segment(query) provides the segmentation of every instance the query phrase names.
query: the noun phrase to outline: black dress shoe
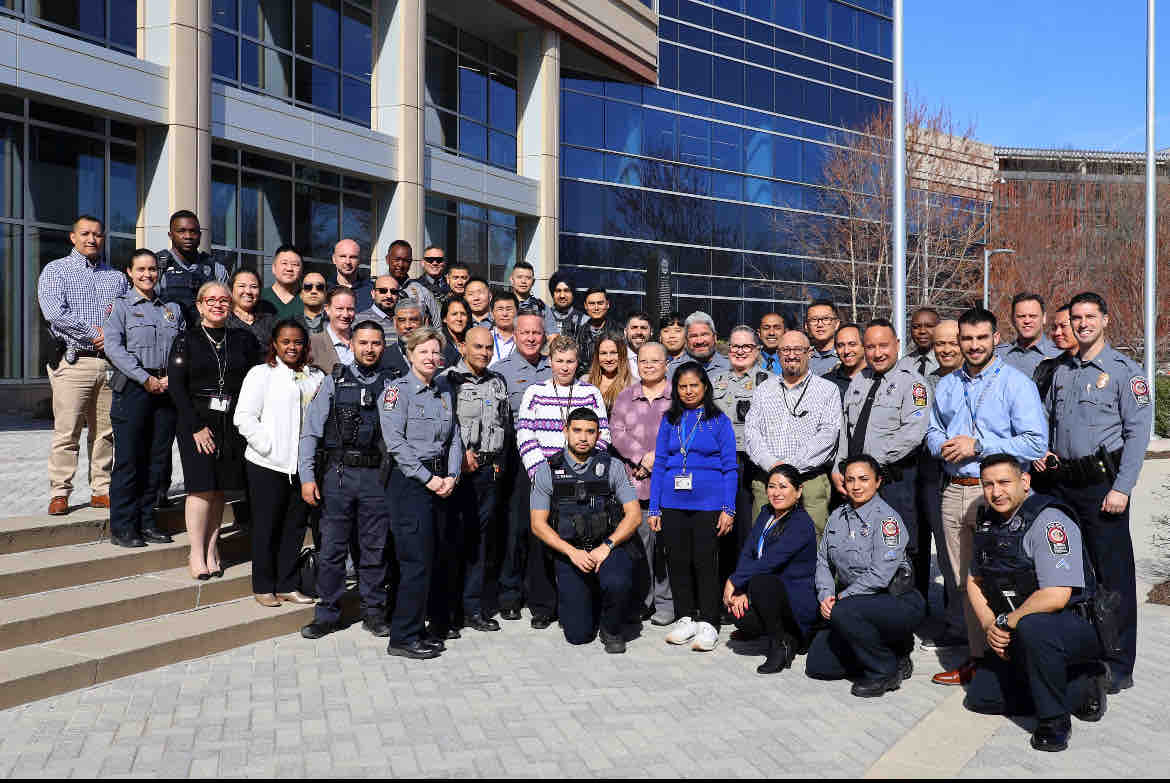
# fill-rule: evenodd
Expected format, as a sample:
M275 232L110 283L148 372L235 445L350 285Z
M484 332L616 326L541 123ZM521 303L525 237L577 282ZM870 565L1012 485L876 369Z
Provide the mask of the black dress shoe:
M605 630L601 630L599 635L604 647L606 654L622 654L626 652L626 643L624 639L621 635L610 635Z
M1067 749L1069 737L1071 733L1071 720L1066 716L1058 719L1047 719L1039 721L1036 728L1031 737L1031 747L1037 751L1058 752Z
M438 658L440 654L440 651L426 644L421 639L408 644L398 644L390 643L387 649L389 655L409 658L418 660Z
M1109 695L1116 695L1122 690L1128 689L1133 687L1134 683L1132 675L1113 678L1107 690Z
M161 509L165 509L171 507L173 503L168 496L167 490L159 490L156 496L155 507Z
M481 614L477 613L468 616L465 620L465 626L477 631L484 632L492 632L500 630L500 625L494 618L486 618Z
M390 626L384 619L374 616L364 618L362 625L363 629L376 637L384 638L389 636L390 632Z
M433 649L438 652L442 652L447 649L443 640L435 636L427 634L420 638L419 644Z
M853 684L851 691L853 696L865 698L879 697L890 691L896 690L900 687L902 679L900 672L891 677L860 681Z
M460 630L454 627L452 627L445 631L442 637L447 640L451 640L458 639L462 638Z
M301 628L301 637L312 640L321 638L330 634L338 630L338 626L333 623L319 621L315 621Z
M158 544L165 543L172 543L174 538L170 535L156 530L144 530L142 534L142 538L145 542Z
M521 619L521 612L519 608L511 607L500 609L500 616L503 620L512 621L516 621Z
M534 615L531 620L530 624L533 629L541 630L546 629L552 624L554 618L542 615Z
M1096 722L1101 720L1107 710L1107 693L1112 682L1108 666L1102 663L1103 672L1091 678L1085 700L1081 706L1072 713L1080 720L1086 722Z
M789 667L795 656L795 640L785 639L774 641L765 661L757 667L757 673L764 675L778 673Z
M138 548L145 547L146 543L141 537L134 535L124 537L115 535L111 535L110 542L117 546L129 548Z
M904 656L899 659L899 663L898 667L901 680L906 680L910 679L913 673L913 662L909 656Z

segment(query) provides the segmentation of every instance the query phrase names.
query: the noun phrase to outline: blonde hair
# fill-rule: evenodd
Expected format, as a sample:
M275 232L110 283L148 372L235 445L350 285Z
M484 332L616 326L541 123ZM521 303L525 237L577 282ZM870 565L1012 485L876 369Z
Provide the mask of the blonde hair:
M437 340L441 350L445 347L446 341L442 334L436 329L429 327L418 327L411 332L405 339L405 344L408 354L420 345L431 340Z
M203 301L208 290L215 288L222 288L229 297L232 297L232 292L227 283L216 280L212 280L201 285L197 292L196 301Z
M571 351L578 356L578 360L580 360L580 351L579 346L575 339L567 335L561 334L557 334L548 341L548 354L550 359L554 353Z

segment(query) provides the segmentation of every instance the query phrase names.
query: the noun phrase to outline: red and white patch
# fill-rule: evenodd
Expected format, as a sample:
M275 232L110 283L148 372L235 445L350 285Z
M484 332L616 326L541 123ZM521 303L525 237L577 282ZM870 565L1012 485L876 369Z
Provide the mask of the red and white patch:
M896 536L898 533L898 526L897 521L891 518L884 521L882 527L883 535L892 536Z
M921 383L914 383L912 389L913 400L916 407L926 407L927 403L927 390L925 385Z
M1131 390L1138 405L1148 405L1151 401L1149 386L1147 380L1141 376L1136 376L1131 379Z
M386 388L383 401L383 411L392 411L397 403L398 397L398 388L394 386L391 386Z
M1048 523L1046 530L1046 536L1051 551L1053 555L1065 555L1069 553L1069 547L1067 535L1062 523L1058 521Z

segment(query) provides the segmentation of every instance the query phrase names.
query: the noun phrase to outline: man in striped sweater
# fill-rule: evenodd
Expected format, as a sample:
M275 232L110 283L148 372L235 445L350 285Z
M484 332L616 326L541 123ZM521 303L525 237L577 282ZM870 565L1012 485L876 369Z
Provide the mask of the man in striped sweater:
M528 514L532 477L539 465L565 448L564 425L569 412L582 406L597 413L599 421L598 451L605 451L611 442L607 414L601 392L597 387L576 378L578 362L578 346L574 339L566 335L557 335L549 340L549 358L552 370L551 379L530 386L525 392L516 418L516 438L524 470L518 477L511 505L512 513ZM526 580L527 603L532 614L531 625L537 629L547 628L557 616L557 598L551 558L544 544L530 532Z

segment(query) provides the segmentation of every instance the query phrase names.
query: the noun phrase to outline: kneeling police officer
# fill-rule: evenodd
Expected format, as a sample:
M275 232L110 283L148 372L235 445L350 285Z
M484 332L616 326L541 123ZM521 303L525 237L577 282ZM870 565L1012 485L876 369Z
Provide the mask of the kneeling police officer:
M1080 531L1069 509L1051 497L1030 492L1030 476L1011 455L996 454L981 460L981 478L984 495L991 509L984 509L975 529L973 554L967 590L974 611L986 633L990 651L979 663L966 695L965 706L973 712L1016 715L1034 713L1038 721L1030 743L1036 750L1059 751L1066 749L1071 729L1070 712L1085 721L1098 721L1105 713L1109 671L1102 660L1101 638L1109 638L1109 617L1101 623L1105 630L1100 636L1091 619L1096 586L1093 571L1085 555Z
M358 572L364 628L375 636L388 637L387 610L387 544L391 520L384 492L390 466L379 418L384 393L396 376L391 370L379 368L384 346L383 329L374 321L362 321L353 328L350 344L354 357L353 365L337 365L324 382L307 409L300 442L298 468L304 501L314 507L323 501L317 586L320 597L313 622L301 629L304 638L317 639L339 629L349 543L356 527L359 546Z
M599 433L599 418L591 409L577 408L570 412L565 423L566 449L538 467L533 479L530 503L532 532L554 553L560 620L566 640L571 644L587 644L595 638L599 629L606 653L625 653L622 624L629 613L633 592L634 558L644 556L631 538L641 522L641 507L622 463L594 451Z

